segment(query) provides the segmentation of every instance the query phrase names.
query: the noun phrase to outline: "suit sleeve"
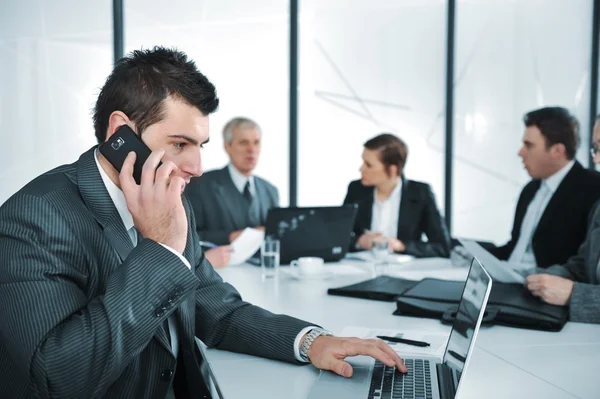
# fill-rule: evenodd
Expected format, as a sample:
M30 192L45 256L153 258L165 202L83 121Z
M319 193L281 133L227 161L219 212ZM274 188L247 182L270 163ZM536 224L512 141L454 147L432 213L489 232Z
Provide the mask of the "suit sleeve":
M426 234L428 241L426 242L419 240L408 241L404 243L406 247L405 253L418 257L448 257L450 253L450 237L443 219L437 207L434 195L430 187L426 184L425 199L425 206L423 218L420 222L422 231Z
M196 292L196 334L207 346L229 351L243 353L288 362L297 363L294 352L294 342L299 332L306 327L318 325L284 315L278 315L244 301L234 287L224 282L205 258L200 247L197 246L195 274L200 283L199 287ZM197 236L193 231L193 237Z
M90 276L99 277L96 270L106 270L80 235L75 234L60 212L42 198L19 195L18 200L5 204L0 214L0 304L0 322L3 332L0 337L21 374L29 380L37 398L100 397L139 353L146 347L157 329L180 303L192 296L199 282L192 272L172 253L155 242L147 239L141 241L122 264L106 277L105 291L96 293L85 291Z
M574 285L573 290L569 304L569 320L576 322L591 323L600 324L600 286L591 284L576 282Z

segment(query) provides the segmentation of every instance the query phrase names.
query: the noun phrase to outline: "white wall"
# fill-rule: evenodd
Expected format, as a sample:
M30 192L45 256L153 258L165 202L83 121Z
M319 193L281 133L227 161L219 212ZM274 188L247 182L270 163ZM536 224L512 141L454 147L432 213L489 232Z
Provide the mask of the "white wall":
M3 166L0 172L0 204L34 177L58 165L75 161L82 152L96 143L90 114L98 91L111 69L112 61L112 18L110 2L84 2L73 0L21 0L17 1L2 1L0 16L0 108L0 136L3 143L0 147L0 157Z

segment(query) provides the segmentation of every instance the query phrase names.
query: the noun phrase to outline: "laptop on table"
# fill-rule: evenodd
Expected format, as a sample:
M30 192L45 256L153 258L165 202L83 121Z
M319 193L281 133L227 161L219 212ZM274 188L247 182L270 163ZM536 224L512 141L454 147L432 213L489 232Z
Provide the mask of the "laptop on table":
M357 206L353 204L337 207L305 207L273 208L269 210L265 226L265 235L274 237L280 240L280 264L287 264L296 259L309 256L323 258L325 262L338 261L344 257L349 247L353 232L353 226L357 211Z
M475 341L481 323L492 286L491 277L475 257L472 262L446 348L442 359L417 356L403 357L409 371L404 375L394 367L389 367L369 357L361 356L347 359L354 369L353 377L346 379L328 371L321 372L309 395L309 399L330 398L364 399L377 398L407 398L452 399L457 396L475 345Z

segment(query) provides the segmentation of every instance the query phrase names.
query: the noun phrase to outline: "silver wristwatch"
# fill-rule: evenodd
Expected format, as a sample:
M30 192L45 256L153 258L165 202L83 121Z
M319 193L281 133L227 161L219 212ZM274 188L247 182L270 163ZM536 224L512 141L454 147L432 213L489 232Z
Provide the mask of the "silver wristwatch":
M330 332L321 328L313 328L306 334L300 346L299 354L303 361L308 362L310 361L308 357L308 352L311 345L316 338L323 335L326 336L330 336L334 335Z

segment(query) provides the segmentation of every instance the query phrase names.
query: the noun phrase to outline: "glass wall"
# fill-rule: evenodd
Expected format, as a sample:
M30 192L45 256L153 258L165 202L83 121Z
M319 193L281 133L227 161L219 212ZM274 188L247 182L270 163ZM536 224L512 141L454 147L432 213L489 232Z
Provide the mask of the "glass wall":
M326 1L304 0L300 2L299 109L299 147L298 151L299 205L337 205L343 202L349 181L360 178L358 170L361 164L362 145L368 139L382 132L392 132L405 140L410 149L405 172L408 178L427 182L432 185L439 207L443 212L444 126L446 19L446 3L438 0L338 0Z
M589 129L590 56L593 0L499 0L479 1L459 0L457 4L456 36L454 141L453 210L453 235L485 239L501 243L509 238L517 200L522 188L529 179L517 154L524 129L522 118L527 111L544 106L557 105L568 107L579 119L583 136L577 157L584 166L588 167Z
M75 161L79 155L95 143L91 113L97 95L112 66L112 18L110 2L84 2L72 0L58 0L50 2L42 0L23 0L3 2L0 14L0 77L0 133L3 144L0 148L0 156L3 166L0 172L0 204L34 177L56 166Z
M255 120L263 129L262 151L256 174L268 180L278 187L282 206L287 206L289 202L289 16L289 2L282 0L219 0L172 0L165 6L165 1L153 0L129 0L125 2L125 52L157 45L178 47L195 60L198 67L215 85L220 99L220 108L211 118L211 139L204 152L204 169L222 168L229 161L223 147L221 131L227 121L236 116L246 116Z

